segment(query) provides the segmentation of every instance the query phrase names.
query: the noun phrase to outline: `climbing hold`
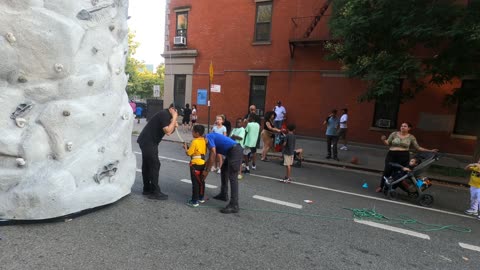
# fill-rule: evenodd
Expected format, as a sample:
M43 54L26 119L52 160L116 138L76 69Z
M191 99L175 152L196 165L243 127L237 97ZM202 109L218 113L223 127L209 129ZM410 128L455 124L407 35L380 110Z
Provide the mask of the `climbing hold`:
M77 18L81 20L91 20L92 18L92 16L90 12L84 9L83 9L77 14Z
M16 41L16 39L14 35L12 34L14 33L8 32L5 36L7 40L10 44L14 44Z
M56 64L55 63L54 68L57 73L61 73L62 72L64 68L62 64Z
M33 105L34 104L30 102L28 103L23 103L18 105L15 111L11 114L10 118L14 120L21 116L25 114L32 109Z
M92 47L91 51L92 51L93 54L97 54L98 53L98 49L96 47Z
M15 118L15 122L18 127L20 128L24 128L26 125L27 121L23 118Z
M118 69L117 68L115 72L117 75L121 74L122 70L123 69L119 68Z
M106 151L105 146L104 148L103 146L99 148L98 151L98 152L103 153L105 153L105 149Z
M129 113L125 113L124 115L123 113L122 119L125 120L129 120L130 118L130 114Z
M115 30L115 26L114 25L110 25L109 28L110 31L114 31Z
M70 112L65 110L64 112L63 110L63 116L67 117L70 116Z
M19 167L25 166L26 164L25 160L22 158L18 158L17 157L16 162Z
M66 150L70 152L73 150L73 143L71 142L67 142L66 146Z
M94 81L93 80L89 80L87 84L89 85L87 86L93 86L94 85Z
M99 0L91 0L91 4L94 6L96 6L98 4Z
M17 80L19 83L24 83L28 82L28 80L24 75L20 75Z

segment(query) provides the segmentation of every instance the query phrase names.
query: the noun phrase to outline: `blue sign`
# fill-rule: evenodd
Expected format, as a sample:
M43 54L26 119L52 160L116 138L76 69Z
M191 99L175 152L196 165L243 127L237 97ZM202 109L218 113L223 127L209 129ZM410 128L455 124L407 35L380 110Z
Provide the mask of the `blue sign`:
M205 89L198 89L197 92L197 105L207 105L207 90Z

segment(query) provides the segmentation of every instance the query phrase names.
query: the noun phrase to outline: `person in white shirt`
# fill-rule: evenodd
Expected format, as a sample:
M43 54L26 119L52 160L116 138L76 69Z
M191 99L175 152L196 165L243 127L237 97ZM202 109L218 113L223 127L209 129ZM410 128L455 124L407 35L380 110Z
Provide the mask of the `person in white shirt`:
M274 120L274 127L281 129L281 127L283 123L284 120L286 120L286 111L285 107L282 106L282 102L278 100L277 104L278 105L274 107L274 111L276 115L275 119Z
M347 144L347 140L346 138L348 126L347 127L348 115L348 110L349 109L345 108L341 111L343 111L342 115L340 119L340 128L338 132L338 136L339 140L343 140L343 146L339 149L342 150L348 150Z

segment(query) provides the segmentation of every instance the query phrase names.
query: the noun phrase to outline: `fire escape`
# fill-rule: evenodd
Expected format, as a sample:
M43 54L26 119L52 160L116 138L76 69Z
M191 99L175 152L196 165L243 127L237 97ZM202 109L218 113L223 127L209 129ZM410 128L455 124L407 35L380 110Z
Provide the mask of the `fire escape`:
M296 17L292 18L292 32L290 40L289 38L290 55L293 59L296 47L317 46L322 46L326 41L333 40L331 39L327 24L327 21L324 17L330 5L333 0L327 0L317 8L315 12L315 16L301 17Z

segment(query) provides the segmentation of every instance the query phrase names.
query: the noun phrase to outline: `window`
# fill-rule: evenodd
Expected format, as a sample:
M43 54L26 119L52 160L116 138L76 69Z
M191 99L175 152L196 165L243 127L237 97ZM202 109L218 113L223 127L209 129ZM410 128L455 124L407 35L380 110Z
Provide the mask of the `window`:
M255 35L255 41L270 41L272 13L272 4L271 0L266 2L258 2L256 8L256 14Z
M480 114L480 110L478 106L475 101L478 100L478 96L480 92L480 80L464 80L462 83L462 88L456 91L462 91L459 97L455 122L454 131L455 134L476 136L479 131L480 125L474 123L478 123L478 117Z
M180 12L177 12L176 15L176 36L178 36L187 37L188 21L188 11L184 11Z
M251 105L255 105L257 109L257 113L259 116L263 116L265 111L266 89L267 76L251 76L250 96L249 103Z
M403 80L399 80L397 88L392 92L391 96L387 97L384 101L375 101L375 109L374 113L373 126L378 128L393 129L397 129L398 113L400 104L400 100L401 96L400 96Z

